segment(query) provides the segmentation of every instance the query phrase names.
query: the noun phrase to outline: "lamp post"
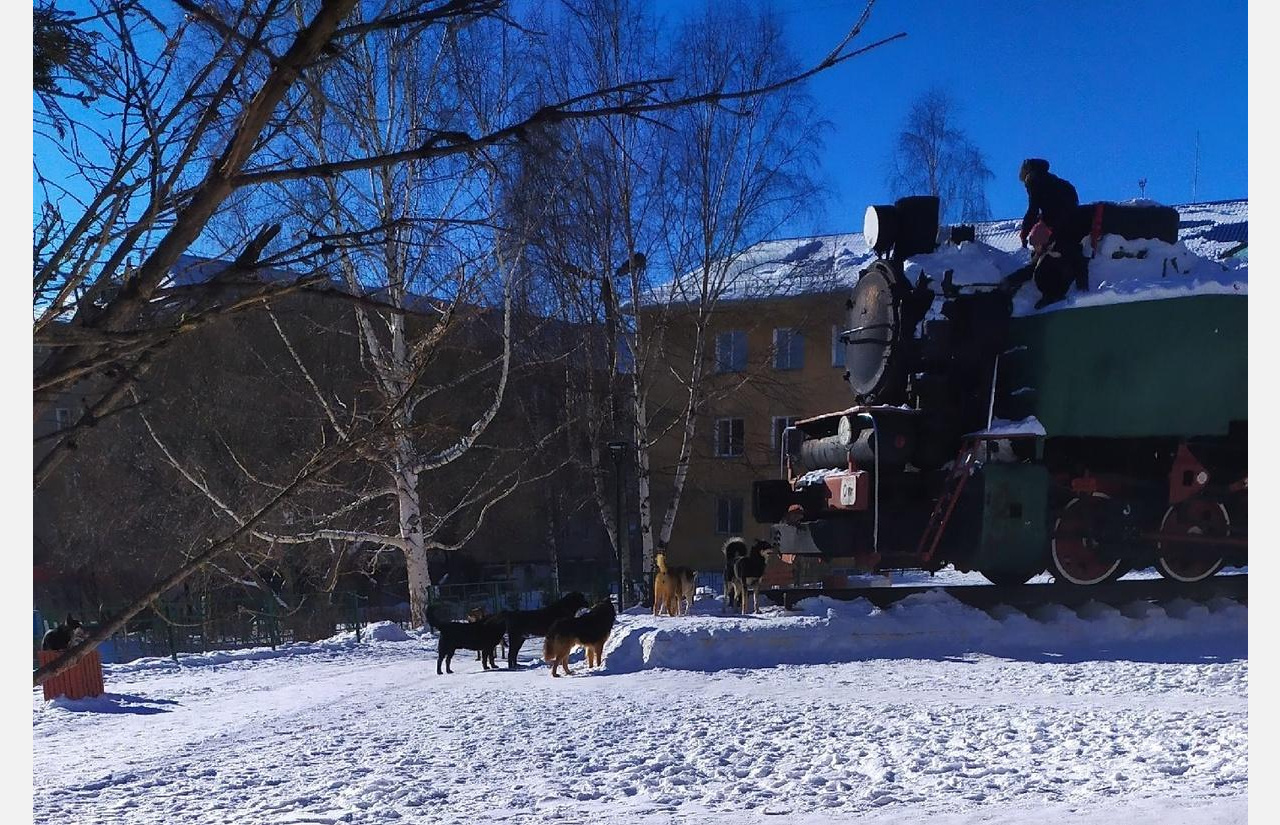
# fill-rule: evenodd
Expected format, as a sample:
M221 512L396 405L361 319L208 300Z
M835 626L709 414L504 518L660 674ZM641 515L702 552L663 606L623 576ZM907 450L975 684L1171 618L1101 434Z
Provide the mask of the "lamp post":
M612 441L607 444L614 463L615 471L616 505L615 510L615 551L618 562L618 609L620 613L626 607L625 590L626 571L628 556L627 540L628 534L625 525L625 515L623 507L624 497L623 463L628 445L626 441Z

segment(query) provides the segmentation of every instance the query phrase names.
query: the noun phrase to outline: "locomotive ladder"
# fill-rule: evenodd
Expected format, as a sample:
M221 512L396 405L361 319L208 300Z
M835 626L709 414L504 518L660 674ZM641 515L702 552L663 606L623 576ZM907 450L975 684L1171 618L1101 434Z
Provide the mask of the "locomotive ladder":
M944 482L943 490L935 505L917 546L917 555L924 561L931 559L955 509L956 503L974 469L979 463L979 443L972 439L965 439L953 465Z

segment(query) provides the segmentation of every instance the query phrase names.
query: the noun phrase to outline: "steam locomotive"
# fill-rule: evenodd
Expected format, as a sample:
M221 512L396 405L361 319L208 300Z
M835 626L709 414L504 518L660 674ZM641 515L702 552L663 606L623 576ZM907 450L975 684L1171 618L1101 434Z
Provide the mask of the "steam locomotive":
M782 433L782 478L754 482L752 517L770 526L772 541L784 556L819 556L859 570L954 567L979 572L994 584L1021 584L1048 569L1056 581L1087 587L1118 578L1130 569L1154 567L1166 578L1194 583L1247 559L1247 294L1195 289L1192 269L1223 265L1190 255L1177 241L1178 214L1169 207L1083 205L1079 242L1087 243L1094 289L1062 304L1033 311L991 272L1009 271L1017 256L977 242L961 228L939 244L938 200L914 197L868 208L863 237L876 256L860 273L848 299L843 341L852 406L799 422ZM1153 289L1108 297L1102 273L1125 275L1125 266L1160 270Z

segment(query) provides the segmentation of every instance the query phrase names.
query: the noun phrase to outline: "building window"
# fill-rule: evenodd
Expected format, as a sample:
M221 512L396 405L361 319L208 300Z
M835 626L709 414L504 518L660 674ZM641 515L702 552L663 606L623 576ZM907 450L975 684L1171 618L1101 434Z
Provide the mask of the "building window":
M832 325L832 341L831 364L834 367L845 367L845 347L844 342L840 340L842 330L839 325Z
M778 369L799 369L803 367L804 356L803 337L801 331L793 328L776 328L774 332L774 366Z
M59 430L66 429L71 426L71 411L67 408L56 408L55 413L56 425Z
M719 496L716 500L716 533L724 535L736 535L742 533L743 519L743 499L739 496Z
M795 416L776 416L772 418L771 439L771 447L776 450L782 446L783 438L783 432L786 428L795 424L799 419Z
M734 330L716 334L715 344L716 372L738 372L745 369L747 358L747 346L746 331Z
M719 457L734 457L743 455L744 437L744 418L722 418L715 421L715 455Z

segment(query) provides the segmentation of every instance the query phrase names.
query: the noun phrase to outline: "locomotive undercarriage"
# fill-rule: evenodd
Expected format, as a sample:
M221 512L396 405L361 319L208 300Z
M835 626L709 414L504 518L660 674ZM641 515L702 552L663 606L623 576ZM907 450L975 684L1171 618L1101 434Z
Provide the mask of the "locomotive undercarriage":
M936 471L882 471L877 492L876 473L851 460L849 470L829 472L824 479L794 488L790 482L761 482L756 489L757 520L774 523L772 538L782 553L837 558L852 570L879 571L908 568L934 570L950 564L962 571L977 570L997 584L1022 583L1048 568L1057 580L1086 586L1115 580L1130 570L1154 567L1167 578L1190 583L1247 561L1247 479L1243 439L1111 439L973 438L966 443L976 457L966 466L960 457ZM995 474L1036 469L1043 470L1044 487L1001 498ZM1000 521L1018 522L1028 547L1016 553L1001 544ZM958 468L966 479L958 491L948 486ZM841 504L841 486L857 490L852 501ZM950 510L946 508L949 488L953 494Z

